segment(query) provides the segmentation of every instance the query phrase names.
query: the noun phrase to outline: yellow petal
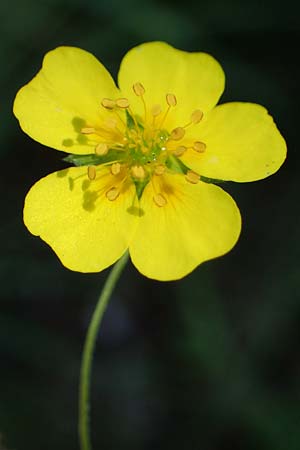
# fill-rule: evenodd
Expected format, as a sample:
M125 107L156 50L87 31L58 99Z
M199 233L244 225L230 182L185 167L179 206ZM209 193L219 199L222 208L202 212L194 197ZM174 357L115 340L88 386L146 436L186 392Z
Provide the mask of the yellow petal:
M101 119L108 114L101 106L101 100L105 97L120 96L111 76L100 62L91 54L78 48L70 47L59 47L47 53L43 61L42 68L34 78L18 92L14 104L14 113L18 119L24 132L39 142L53 148L75 154L86 154L94 152L94 147L87 136L81 134L80 130L85 127L94 127L101 124Z
M194 184L188 183L182 175L167 175L153 178L153 182L147 185L142 196L140 205L144 213L139 219L139 224L133 240L130 245L130 253L133 263L141 273L150 278L161 280L172 280L179 279L186 275L202 262L223 255L233 247L239 237L241 222L239 211L233 199L219 187L201 182Z
M205 153L199 154L191 149L183 155L182 159L188 166L202 175L211 178L241 182L255 181L266 177L277 171L285 160L286 154L286 144L272 119L265 108L257 104L245 103L228 103L216 107L208 116L206 121L202 124L198 134L194 136L195 140L204 142L206 146Z
M129 98L132 105L133 110L143 115L143 105L140 98L134 94L132 87L134 83L141 83L145 89L144 97L149 113L153 106L161 105L163 111L167 109L166 94L174 94L177 100L177 106L171 106L171 110L168 116L169 125L182 126L189 122L191 114L197 109L206 112L216 104L224 89L225 76L222 69L218 62L210 55L203 53L190 53L178 50L163 42L152 42L137 46L128 52L122 60L118 78L120 88L124 96Z
M114 201L107 199L106 192L113 187L117 178L112 176L107 168L97 169L96 179L92 181L88 179L86 166L53 173L38 181L31 189L26 197L24 211L24 222L31 233L39 236L50 245L65 266L70 269L81 272L98 272L113 264L125 252L134 229L137 217L129 213L127 209L131 207L135 192L133 185L124 183L120 194Z

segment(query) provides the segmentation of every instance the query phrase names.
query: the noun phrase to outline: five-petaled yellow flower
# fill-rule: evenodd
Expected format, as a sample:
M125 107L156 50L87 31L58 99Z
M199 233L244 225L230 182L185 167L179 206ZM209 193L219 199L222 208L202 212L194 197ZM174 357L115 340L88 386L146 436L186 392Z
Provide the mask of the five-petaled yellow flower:
M22 128L29 136L43 144L70 154L67 159L76 166L46 176L33 186L26 197L23 220L32 234L38 235L49 244L67 268L82 272L97 272L113 264L128 248L133 263L142 274L157 280L171 280L183 277L204 261L223 255L234 246L240 234L241 222L239 211L234 201L223 189L211 183L212 179L246 182L265 178L278 170L287 155L285 142L265 108L253 103L231 103L215 106L223 92L225 78L221 67L213 57L204 53L189 53L178 50L161 41L136 46L126 54L121 64L117 87L107 70L92 54L78 48L60 47L46 54L41 71L17 93L14 105L14 112Z

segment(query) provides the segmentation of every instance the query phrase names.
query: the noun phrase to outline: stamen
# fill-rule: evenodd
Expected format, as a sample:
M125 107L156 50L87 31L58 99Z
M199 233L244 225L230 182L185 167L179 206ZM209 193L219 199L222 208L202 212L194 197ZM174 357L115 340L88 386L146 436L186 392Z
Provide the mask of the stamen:
M167 200L165 198L162 194L158 193L153 196L153 200L157 206L162 207L166 205L167 204Z
M137 96L141 96L145 93L145 89L143 85L139 82L135 82L137 83L134 83L132 87L134 92Z
M113 187L106 192L106 196L108 200L113 201L117 199L120 193L120 191L115 187Z
M94 166L88 166L87 171L88 177L90 180L94 180L96 177L96 167Z
M154 170L154 173L159 176L163 174L165 171L165 166L162 164L158 165L157 165Z
M144 167L140 165L135 165L131 167L131 172L134 177L138 179L143 180L145 177L146 173Z
M191 170L188 170L185 176L186 181L190 182L192 184L197 184L199 182L200 178L200 176L195 172Z
M121 169L121 164L117 162L112 164L110 169L113 176L114 175L118 175L120 173Z
M160 105L158 104L155 105L154 104L151 110L151 113L153 117L155 117L159 115L162 111L162 109Z
M129 105L129 100L126 98L120 98L116 100L116 106L120 108L124 109L128 108L130 104Z
M205 152L206 148L206 144L200 141L196 141L195 143L194 141L193 149L197 152L201 153Z
M178 127L174 129L173 129L171 133L170 138L172 140L176 140L174 141L180 140L184 137L185 133L185 131L183 127Z
M166 99L167 103L169 106L173 106L173 107L177 105L177 100L175 95L170 93L166 95Z
M111 99L107 98L103 98L101 102L101 104L104 108L109 109L114 109L115 105L115 101Z
M160 125L159 123L159 128L161 128L165 121L171 108L172 105L173 107L177 105L177 100L175 95L170 93L168 94L166 94L166 101L168 105L168 107L162 119Z
M193 124L197 124L198 123L202 120L203 116L203 112L200 110L196 110L192 113L191 117L191 121Z
M117 127L117 119L116 119L112 117L110 118L109 118L105 121L105 125L109 128L113 129Z
M100 156L102 156L108 153L108 148L107 144L103 143L99 143L96 147L95 149L95 153Z
M90 127L84 127L82 128L81 129L81 133L84 134L94 134L96 130L94 129L96 128Z
M180 146L176 148L173 152L174 155L180 157L178 156L182 156L187 149L185 146Z

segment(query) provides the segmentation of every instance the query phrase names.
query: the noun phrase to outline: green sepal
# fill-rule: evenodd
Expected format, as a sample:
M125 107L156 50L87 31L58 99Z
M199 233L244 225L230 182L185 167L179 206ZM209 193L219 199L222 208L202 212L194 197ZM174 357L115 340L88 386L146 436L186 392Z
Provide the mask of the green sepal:
M131 129L135 127L135 124L133 119L131 115L126 108L126 122L128 129Z
M179 173L186 174L190 169L178 158L173 155L169 156L166 162L167 167L174 172ZM206 183L215 184L221 184L227 182L224 180L222 180L210 178L200 175L200 180Z
M143 131L144 130L144 126L142 124L139 116L135 116L136 122L135 121L130 113L126 109L126 124L128 129L131 129L136 128L136 123L141 131Z
M210 178L205 177L201 175L200 178L200 180L206 183L213 184L222 184L227 182L224 180L222 180Z
M135 186L136 188L136 192L138 199L140 199L144 190L144 189L148 183L149 179L146 179L142 181L134 181Z
M102 156L94 154L81 155L69 154L67 157L63 158L63 160L76 166L82 166L97 165L122 160L124 156L124 151L113 150L109 150L107 154Z
M173 172L177 173L186 174L189 169L187 168L181 160L176 157L172 155L171 155L167 158L166 162L166 166Z

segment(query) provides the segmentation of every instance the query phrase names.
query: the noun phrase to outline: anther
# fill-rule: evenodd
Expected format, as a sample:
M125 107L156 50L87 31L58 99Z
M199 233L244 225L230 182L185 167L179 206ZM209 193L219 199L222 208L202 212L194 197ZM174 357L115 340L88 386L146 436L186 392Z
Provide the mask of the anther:
M84 134L94 134L95 132L95 128L91 127L85 127L81 128L81 133Z
M187 181L192 184L197 184L199 182L200 178L200 176L195 172L191 170L188 170L185 176L186 181Z
M157 206L162 207L166 205L167 204L167 200L165 198L162 194L158 193L153 196L153 200Z
M128 108L130 104L129 105L129 100L126 98L120 98L116 100L116 103L115 101L117 107L124 109Z
M112 201L116 200L120 193L120 191L115 187L113 187L106 192L106 196L108 200Z
M196 141L195 143L194 141L193 149L197 152L201 153L205 152L206 148L206 144L200 141Z
M115 101L111 99L105 98L103 98L101 102L101 104L104 108L109 109L113 109L115 106Z
M131 172L134 177L138 179L142 180L144 179L146 174L144 169L143 166L139 165L135 165L131 167Z
M115 163L113 163L110 168L112 175L118 175L120 173L121 169L121 164L117 162Z
M155 174L160 176L161 175L165 172L165 166L162 164L160 164L156 166L154 170L154 172Z
M185 133L185 131L183 127L178 127L174 129L173 129L171 133L170 138L172 140L180 140L184 137Z
M155 105L154 104L151 110L151 113L153 117L155 117L159 115L162 111L162 109L160 105L158 104Z
M118 122L117 121L115 118L111 117L112 118L108 118L105 122L105 123L108 128L112 128L110 129L116 128Z
M134 93L138 96L142 96L145 92L145 88L144 87L140 82L135 82L137 83L134 83L132 87L133 87L133 89Z
M191 122L195 124L197 124L202 120L203 116L203 112L200 110L195 110L191 115Z
M170 93L166 95L166 101L169 106L173 106L173 107L177 105L177 100L175 95Z
M96 170L95 166L88 166L87 171L88 177L90 180L94 180L96 177Z
M95 149L95 153L100 156L102 156L108 153L108 148L107 144L103 143L99 143L96 147Z
M174 155L180 157L178 156L182 156L185 153L186 149L186 147L184 146L178 146L173 152Z

